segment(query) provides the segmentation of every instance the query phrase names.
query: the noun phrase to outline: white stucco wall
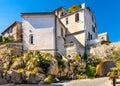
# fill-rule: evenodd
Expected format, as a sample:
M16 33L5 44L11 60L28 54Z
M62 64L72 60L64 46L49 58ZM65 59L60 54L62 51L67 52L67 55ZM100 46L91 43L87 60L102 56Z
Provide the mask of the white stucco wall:
M69 44L69 43L73 43L73 45L68 46L64 47L66 48L66 54L69 55L74 55L79 54L83 55L85 50L83 45L75 38L80 36L79 35L75 35L73 36L67 36L66 39L67 39L66 44L70 45ZM84 33L83 34L84 36Z
M84 19L85 17L84 21L86 33L86 40L88 40L85 42L88 43L90 42L88 42L87 41L90 41L88 39L88 32L92 35L92 39L91 40L97 39L98 38L97 33L97 28L95 22L95 18L93 23L92 19L92 15L94 15L87 9L85 9L84 12ZM93 32L92 28L92 24L95 28L95 32ZM94 16L93 17L94 19ZM89 45L90 44L88 44L88 45Z
M84 25L84 11L85 10L81 9L80 10L71 14L66 17L61 18L61 20L63 23L68 29L67 34L75 33L81 31L85 30ZM85 46L85 36L84 32L76 35L72 35L74 36L75 36L75 37L81 44ZM79 21L77 22L75 22L75 14L76 14L79 13ZM66 24L66 18L68 18L68 24Z
M65 35L65 26L64 28L62 24L61 26L61 24L58 20L57 22L57 49L59 50L57 50L59 54L64 55L66 54L66 51L64 46L65 40L64 41ZM61 33L61 32L61 28L63 31L63 37Z
M79 31L84 30L84 20L83 22L84 19L83 10L79 10L79 11L67 16L68 17L65 17L61 18L62 23L67 27L70 33L73 33ZM79 21L77 22L75 22L75 14L76 14L79 13ZM68 18L68 24L66 24L66 18Z
M36 16L26 16L24 17L23 15L23 25L22 23L23 29L23 49L26 50L34 50L49 51L54 51L55 47L54 31L55 21L55 19L53 15L38 15ZM29 37L32 33L33 37L33 44L30 44L29 41Z
M109 38L107 32L103 32L105 33L98 34L98 39L102 41L109 41Z

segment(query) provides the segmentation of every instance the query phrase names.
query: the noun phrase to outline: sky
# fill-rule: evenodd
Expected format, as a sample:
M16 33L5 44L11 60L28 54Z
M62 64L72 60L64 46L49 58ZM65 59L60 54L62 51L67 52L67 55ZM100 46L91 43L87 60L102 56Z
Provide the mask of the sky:
M28 12L50 12L57 8L61 6L67 9L73 5L79 5L83 3L87 3L85 4L90 7L95 16L98 29L98 33L107 32L108 32L109 38L111 42L115 42L120 41L120 0L0 0L0 33L15 21L19 21L22 22L21 13Z

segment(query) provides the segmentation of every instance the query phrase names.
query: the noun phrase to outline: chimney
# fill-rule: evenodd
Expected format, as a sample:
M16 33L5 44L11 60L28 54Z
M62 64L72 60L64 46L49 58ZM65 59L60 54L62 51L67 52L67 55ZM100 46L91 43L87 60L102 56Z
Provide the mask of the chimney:
M82 3L81 5L83 9L87 7L86 6L85 3Z

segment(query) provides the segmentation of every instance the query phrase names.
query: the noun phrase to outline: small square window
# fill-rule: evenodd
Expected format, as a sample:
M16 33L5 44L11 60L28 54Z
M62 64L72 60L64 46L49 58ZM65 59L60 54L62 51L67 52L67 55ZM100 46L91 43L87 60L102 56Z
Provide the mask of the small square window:
M92 30L94 33L95 31L96 33L95 28L92 24Z
M79 20L79 13L75 14L75 22L78 22Z
M68 18L66 18L66 26L68 23Z

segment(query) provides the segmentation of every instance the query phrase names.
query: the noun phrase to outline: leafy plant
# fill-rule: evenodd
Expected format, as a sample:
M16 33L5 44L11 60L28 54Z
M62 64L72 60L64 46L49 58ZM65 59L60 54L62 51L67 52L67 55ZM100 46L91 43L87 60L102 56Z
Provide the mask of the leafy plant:
M81 60L81 56L77 54L74 58L75 61L80 61Z
M81 74L81 75L85 73L85 69L83 68L81 67L83 66L77 66L76 68L75 66L74 73L77 74Z
M81 6L74 5L72 6L68 9L69 14L70 13L71 13L81 8L79 7Z
M95 66L91 65L87 65L85 73L86 73L88 77L92 78L96 76L95 75L96 70Z
M87 60L87 64L90 65L92 65L96 67L101 61L101 59L96 57L97 56L91 55L90 55Z
M115 62L120 61L120 49L116 50L115 52L115 49L112 53L112 59L111 60Z
M39 66L43 68L45 71L46 73L50 65L50 63L49 59L45 58L39 53L38 52L37 59L39 60L37 60L39 64Z
M105 44L108 45L112 42L108 41L102 41L101 44Z
M85 60L83 61L86 61L88 57L87 53L85 52L82 58Z
M2 37L1 35L0 38L0 43L3 42Z
M56 59L58 63L58 65L59 67L64 69L65 67L65 62L62 58L58 57L56 57Z
M44 81L45 84L49 84L53 82L52 81L53 78L50 74Z

